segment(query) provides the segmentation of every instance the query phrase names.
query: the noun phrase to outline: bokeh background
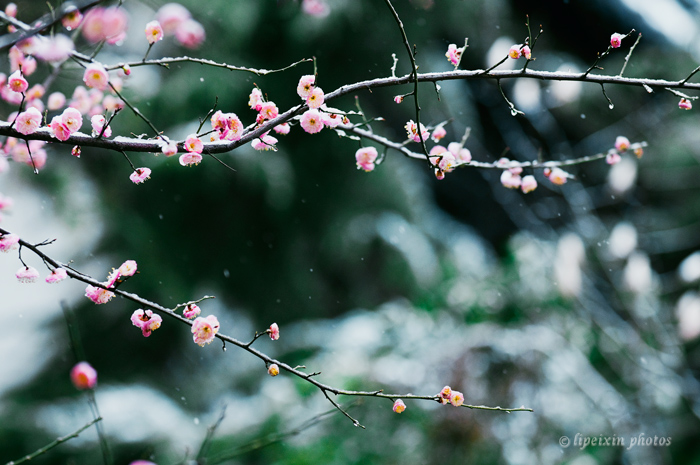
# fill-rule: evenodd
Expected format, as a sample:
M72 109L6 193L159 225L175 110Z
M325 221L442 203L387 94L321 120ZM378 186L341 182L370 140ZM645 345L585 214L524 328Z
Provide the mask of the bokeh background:
M0 293L6 330L0 348L0 463L18 458L83 425L92 418L85 395L72 388L67 372L77 362L63 309L70 314L86 359L99 371L97 401L115 464L146 458L160 464L186 463L197 455L208 428L226 411L208 449L206 463L371 464L700 464L696 441L700 436L700 294L700 140L696 110L683 112L674 94L608 85L611 109L597 85L529 80L503 81L505 93L526 116L513 117L493 81L442 82L439 100L432 84L420 85L422 120L433 125L449 119L447 141L458 141L469 126L468 146L475 160L569 159L608 150L618 135L650 143L641 159L628 154L613 168L601 161L572 168L577 179L557 188L536 172L540 188L528 195L501 187L498 172L460 168L439 182L422 164L390 151L374 173L357 171L353 155L359 144L327 130L308 136L298 126L280 140L278 152L256 152L248 146L222 156L235 173L208 159L193 169L151 154L131 154L135 165L153 168L152 180L136 187L128 179L131 170L121 155L85 148L79 160L64 146L51 146L46 168L38 176L17 163L0 176L0 192L16 200L0 225L34 242L57 238L45 251L100 280L126 259L137 260L140 273L122 288L169 307L210 294L217 298L201 302L203 313L218 315L223 333L245 340L277 321L283 337L277 342L259 339L258 348L289 363L322 372L318 379L338 387L434 395L446 384L465 393L466 403L534 408L534 413L497 414L413 401L399 417L388 400L338 398L367 429L356 428L340 414L321 415L333 408L317 389L286 375L270 378L262 362L232 347L224 352L218 340L203 349L192 343L189 328L168 320L149 339L128 321L136 306L120 298L100 307L85 299L81 283L21 285L13 277L20 263L12 253L0 258ZM395 2L422 72L452 69L444 56L448 44L470 42L462 61L462 69L490 67L527 36L526 14L534 31L543 24L531 69L584 71L606 47L612 32L643 34L625 70L626 77L685 78L699 63L700 2L692 0L533 1L529 0L399 0ZM397 75L411 70L398 29L385 3L378 0L328 0L328 15L309 16L295 0L182 1L205 27L208 39L196 52L181 48L171 38L156 44L149 57L191 55L243 66L275 69L315 55L321 87L327 92L344 84L391 74L392 52L399 58ZM125 96L171 137L184 139L215 104L250 124L256 115L246 104L255 84L283 109L295 105L298 77L314 72L311 64L263 77L186 63L164 68L135 67L125 84ZM411 86L359 92L332 102L333 107L355 111L357 102L368 117L384 117L372 130L397 141L405 139L404 124L415 116L411 99L397 106L392 96L410 92ZM141 59L147 47L141 31L164 1L123 2L130 15L130 35L121 46L104 46L97 58L106 64ZM95 464L103 460L94 428L33 461L40 464ZM561 436L624 437L626 447L561 447ZM117 134L150 132L143 122L124 110L112 124ZM636 34L602 62L605 73L618 74ZM71 93L83 71L68 66L51 89ZM47 11L42 2L18 1L19 19L29 22ZM627 447L639 435L672 438L670 447ZM22 257L39 269L41 263L27 252ZM3 118L14 110L3 102Z

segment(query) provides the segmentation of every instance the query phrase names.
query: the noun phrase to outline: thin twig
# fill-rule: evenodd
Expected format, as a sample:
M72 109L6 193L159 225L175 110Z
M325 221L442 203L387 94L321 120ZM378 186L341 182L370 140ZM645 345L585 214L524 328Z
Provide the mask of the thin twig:
M415 52L411 48L402 22L390 0L385 0L385 2L391 11L394 18L401 32L402 38L410 59L412 68L412 80L414 83L413 95L415 104L416 122L417 132L419 137L419 141L427 160L429 166L432 170L433 164L429 156L429 155L421 129L420 112L420 108L418 92L418 78L417 65L415 59Z
M199 452L197 455L197 461L199 462L205 456L208 451L213 437L217 429L218 429L225 417L227 405L223 405L221 412L216 422L211 425L207 428L207 432L205 437L201 444Z
M635 42L631 48L625 58L624 63L618 76L622 76L625 70L629 60L638 43L640 42L642 35L640 32Z
M90 422L85 425L74 432L68 435L58 438L45 446L30 454L20 459L13 461L8 462L6 465L18 465L26 461L29 461L45 453L49 450L71 439L79 436L86 429L102 420L103 418L99 417L94 419Z

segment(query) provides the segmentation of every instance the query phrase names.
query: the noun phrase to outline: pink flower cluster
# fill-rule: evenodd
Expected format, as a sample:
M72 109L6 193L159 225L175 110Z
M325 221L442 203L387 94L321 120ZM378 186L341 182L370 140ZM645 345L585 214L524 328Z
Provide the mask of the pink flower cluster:
M536 179L533 175L528 175L521 177L522 171L523 171L522 167L513 167L503 171L500 178L502 185L507 188L514 189L520 188L526 194L535 190L538 186ZM498 161L498 164L506 165L511 162L507 158L503 158Z
M140 328L144 337L149 337L151 333L160 327L163 319L158 314L154 314L151 310L145 310L139 309L134 311L130 318L133 325Z
M444 405L449 402L454 406L458 407L462 405L464 401L464 396L461 392L453 390L448 386L445 386L440 392L437 396L440 403Z
M202 25L191 17L190 13L183 5L176 3L167 3L160 8L156 14L156 19L162 28L162 32L164 36L174 35L177 42L187 48L194 49L199 47L204 41L206 37L205 31Z
M243 133L244 127L239 117L234 113L224 113L219 110L212 115L211 119L211 123L213 131L211 139L214 140L221 140L236 141L240 139Z
M87 286L86 291L86 296L96 304L103 304L108 302L116 295L108 289L114 288L119 284L135 274L137 270L137 263L133 260L126 260L117 270L113 269L111 273L107 276L107 281L103 283L104 288L90 285Z
M430 136L430 134L422 123L420 125L420 135L419 133L418 126L413 120L409 120L405 126L409 139L415 142L420 142L422 137L423 142L427 141Z
M53 136L59 140L64 141L68 139L70 135L76 132L81 128L83 121L80 111L72 107L67 107L61 115L57 115L53 117L49 126Z
M194 342L202 347L206 344L208 344L212 342L220 327L218 320L213 314L205 318L199 316L193 323L191 331L193 334L193 338Z
M27 144L22 141L12 137L8 137L2 151L12 157L15 162L25 164L38 170L42 169L46 165L47 153L43 148L46 143L42 141L32 140L28 142L29 148L27 148ZM2 162L5 161L4 157L0 156L0 172L2 172Z
M179 161L182 166L191 166L199 164L203 158L201 154L203 150L203 142L194 134L190 134L186 139L184 144L185 150L188 152L180 156Z
M429 153L430 157L435 159L433 162L436 178L440 180L444 179L446 173L453 171L456 166L471 162L472 158L471 153L468 149L462 147L461 143L451 142L446 149L443 145L437 145L432 148ZM438 127L436 131L440 130L444 131L444 128ZM443 133L440 138L444 137Z
M515 44L509 49L508 56L513 59L517 59L524 56L527 60L531 60L531 50L529 46L521 44Z

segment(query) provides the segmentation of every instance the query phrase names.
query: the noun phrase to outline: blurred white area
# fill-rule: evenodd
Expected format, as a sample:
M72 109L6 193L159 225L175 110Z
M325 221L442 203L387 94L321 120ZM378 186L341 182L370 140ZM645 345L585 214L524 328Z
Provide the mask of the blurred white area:
M622 259L627 257L637 246L637 231L633 224L623 221L616 225L611 232L608 244L608 251L615 259Z
M58 171L56 175L70 180L70 186L59 193L44 192L26 178L32 168L12 162L10 172L0 174L0 192L15 199L11 213L4 215L0 226L31 243L38 243L45 240L58 239L51 244L42 247L43 251L53 258L65 263L75 259L80 265L81 270L88 273L97 268L93 256L86 262L102 233L103 225L99 212L95 189L78 165L79 159L73 165L53 163L52 158L66 154L49 153L46 169ZM17 281L15 274L22 265L19 259L17 250L0 254L0 294L5 308L4 315L6 322L13 328L0 341L0 353L13 355L3 357L0 367L0 406L5 392L27 382L44 368L44 364L52 358L55 350L63 350L67 345L56 343L55 333L50 333L47 324L50 320L63 317L60 302L64 301L70 306L79 299L84 299L85 284L70 279L54 284L47 284L43 279L51 272L31 250L23 249L22 258L27 264L36 268L40 274L39 282L32 284L22 284ZM59 197L62 210L57 212L55 202ZM67 329L65 334L67 344Z
M581 292L582 278L581 266L585 261L585 248L583 243L579 236L573 233L565 233L559 240L557 247L557 251L554 265L556 282L562 295L569 297L577 296Z

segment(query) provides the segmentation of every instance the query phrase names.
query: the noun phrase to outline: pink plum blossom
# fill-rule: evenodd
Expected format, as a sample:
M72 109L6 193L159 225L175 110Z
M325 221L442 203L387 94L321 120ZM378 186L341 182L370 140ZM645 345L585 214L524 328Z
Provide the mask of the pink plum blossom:
M681 98L681 99L678 105L679 105L679 108L684 110L688 110L692 109L692 105L691 101L685 98Z
M507 188L516 189L520 188L522 181L521 177L517 174L516 174L509 170L504 170L501 175L500 180L502 185Z
M551 169L545 169L544 173L553 184L558 185L562 185L566 183L568 179L571 175L563 170L557 167Z
M274 377L280 374L279 366L278 365L273 363L268 367L268 373L269 375Z
M468 163L472 161L472 156L470 150L462 147L460 143L454 142L448 144L448 149L454 156L458 164Z
M346 115L345 116L341 110L335 108L327 107L325 104L320 107L322 119L324 125L330 128L334 128L341 124L348 124L349 120Z
M104 90L107 88L109 81L109 77L107 72L105 68L101 65L96 63L91 63L86 69L83 77L83 81L88 87L93 88L100 90Z
M458 66L461 59L461 55L465 48L457 48L456 44L450 44L447 51L445 55L450 63L455 66Z
M102 288L89 285L86 288L85 295L96 304L103 304L108 302L116 295L112 292Z
M613 48L619 48L621 45L621 40L622 40L624 36L623 35L618 33L615 33L611 35L610 42L610 46Z
M205 318L199 316L193 323L191 331L193 334L193 338L194 342L202 347L206 344L208 344L212 342L220 327L218 320L213 314Z
M114 6L106 8L102 7L95 7L88 11L84 17L82 31L84 37L91 43L96 43L103 40L112 45L121 41L125 38L128 25L128 17L125 9Z
M164 34L163 29L160 23L156 20L146 23L145 32L147 40L151 45L158 41L162 40Z
M43 85L39 84L35 84L35 85L28 89L26 93L26 96L27 100L31 101L36 99L40 99L45 93L45 89Z
M443 171L436 168L435 171L435 175L438 180L442 180L445 178L445 174Z
M306 102L309 107L313 109L318 108L323 105L325 96L323 90L319 87L314 87L309 96L307 97Z
M195 134L191 134L186 138L184 146L187 151L192 153L199 154L203 151L203 143Z
M62 25L69 31L77 28L83 20L83 16L79 9L75 8L67 12L62 19Z
M108 124L105 128L106 123L106 119L103 114L92 115L91 120L92 133L94 137L102 134L103 137L107 138L111 137L112 133L111 127Z
M522 44L518 44L511 46L510 50L509 48L508 56L513 59L517 59L521 56L521 52Z
M261 106L259 111L259 115L257 121L258 123L262 123L263 121L272 119L276 118L279 114L278 108L274 102L264 102Z
M355 156L358 169L362 169L367 172L372 171L375 167L375 162L378 156L378 153L375 147L364 147L357 150Z
M421 142L421 136L423 141L427 141L430 136L430 134L422 123L420 125L420 135L418 131L418 127L414 121L410 120L405 126L408 134L408 138L416 142Z
M162 143L162 151L166 157L169 157L177 154L178 152L177 144L171 141L167 142Z
M72 148L71 153L74 156L78 158L80 158L81 152L81 147L77 145Z
M17 280L21 283L35 283L38 278L39 278L39 274L37 270L33 267L29 266L23 266L16 272L16 276Z
M455 158L448 150L447 152L443 152L442 156L437 160L437 167L440 171L444 172L448 172L452 170L456 164Z
M314 109L310 109L303 113L301 119L300 123L302 127L306 132L310 134L314 134L320 132L324 127L321 114L318 110Z
M60 115L58 115L53 117L49 126L52 132L52 135L59 140L63 141L67 140L70 136L70 131L68 127L63 123Z
M437 126L433 131L431 138L436 143L446 136L446 131L443 126Z
M51 273L45 278L45 282L51 284L59 282L64 280L68 277L67 272L64 268L56 268L51 270Z
M404 96L398 95L394 97L394 99L395 103L399 104L403 102Z
M262 91L259 88L255 87L249 96L249 107L256 111L260 111L264 102Z
M179 157L179 163L183 166L190 166L199 164L203 158L201 154L192 152L184 154Z
M186 306L184 311L183 312L183 316L186 318L191 319L197 317L201 312L201 310L199 306L193 303L191 303Z
M615 145L615 149L620 152L623 152L629 149L630 145L630 143L629 139L623 136L619 136L616 138Z
M202 25L198 22L192 19L188 19L180 24L175 31L175 37L178 42L185 47L190 49L194 49L200 46L205 39L205 31Z
M272 323L268 330L271 340L278 340L280 336L280 332L279 327L276 323Z
M533 175L527 175L523 177L522 176L521 187L522 192L526 194L535 190L538 185L536 179Z
M80 389L78 390L92 389L97 385L97 372L88 362L79 362L70 370L70 378L75 388Z
M621 157L619 153L615 150L611 148L606 155L606 163L610 165L613 165L618 163L621 161Z
M464 396L461 392L457 391L452 391L450 398L450 402L453 406L458 407L459 407L463 404L464 400Z
M266 151L271 150L276 151L275 145L278 141L276 138L265 133L260 140L260 138L254 139L251 143L252 147L256 150L261 151Z
M151 333L160 327L162 323L162 316L155 314L150 310L145 310L139 309L134 311L130 318L133 325L141 329L144 337L149 337Z
M6 253L12 250L16 250L18 248L20 237L15 234L4 234L0 236L0 252L4 252Z
M183 6L177 3L167 3L158 10L156 14L157 19L162 26L165 34L173 34L180 24L191 18L190 12Z
M13 2L9 2L11 3L8 3L4 10L7 15L14 18L17 14L17 5Z
M107 278L107 281L104 283L107 288L114 288L119 283L117 282L121 282L121 274L119 270L117 269L113 269L109 274Z
M37 45L34 55L41 60L51 63L59 63L64 61L69 58L70 54L74 51L75 47L73 41L67 36L63 34L55 34L54 36L41 41Z
M445 386L440 392L438 395L439 400L443 405L449 402L450 398L451 398L452 392L451 388L449 386Z
M61 121L63 125L67 127L71 134L77 131L81 128L83 122L81 113L76 109L72 107L67 107L63 112L61 116Z
M119 268L118 270L122 276L128 277L132 276L136 273L137 269L137 262L133 260L126 260Z
M297 92L300 97L305 100L310 96L315 84L315 75L305 75L300 78L297 88Z
M399 413L399 414L406 410L406 406L405 404L401 399L397 399L394 403L392 408L395 413Z
M141 168L137 168L128 178L135 184L139 184L144 182L148 179L150 179L151 169L145 167Z
M530 47L528 45L524 45L521 50L521 56L525 57L528 60L530 60L532 56Z
M27 81L19 70L17 70L10 75L8 79L8 88L14 92L21 93L27 90L28 86L28 82Z
M276 126L272 129L277 133L283 135L285 135L289 133L291 128L289 124L290 123L283 123L281 124Z
M41 125L42 119L42 115L40 111L32 107L21 113L17 116L16 123L16 127L17 131L25 135L31 134L35 132Z

